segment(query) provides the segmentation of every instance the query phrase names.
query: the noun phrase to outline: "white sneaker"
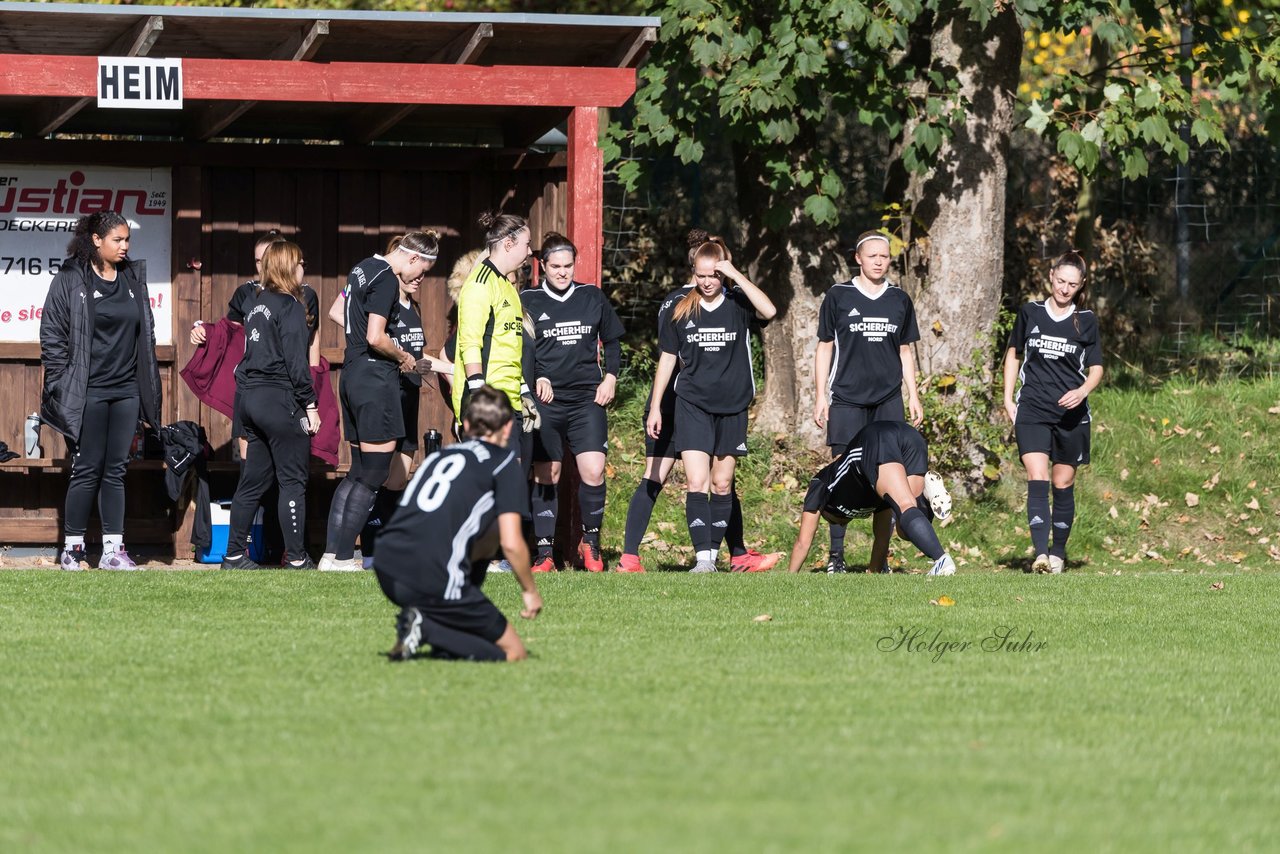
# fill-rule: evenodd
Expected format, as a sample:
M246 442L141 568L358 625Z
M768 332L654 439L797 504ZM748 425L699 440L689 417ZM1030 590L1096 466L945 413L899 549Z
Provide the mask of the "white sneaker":
M1049 566L1049 572L1052 574L1060 574L1064 571L1065 565L1065 558L1053 555L1048 556Z
M717 571L715 563L711 561L699 560L688 572L696 574L714 573Z
M956 571L955 563L948 553L944 553L944 555L937 560L927 574L931 576L947 576L954 575Z
M513 569L511 563L505 559L491 561L488 571L492 573L512 573Z
M945 483L941 475L934 471L929 471L925 474L923 493L924 497L928 501L936 519L943 521L949 518L952 508L952 500L946 488Z
M361 563L354 558L346 560L339 560L331 554L327 553L322 556L318 566L319 571L336 572L357 572L362 571Z
M1036 556L1031 566L1031 573L1047 573L1051 571L1050 559L1046 554L1041 554Z

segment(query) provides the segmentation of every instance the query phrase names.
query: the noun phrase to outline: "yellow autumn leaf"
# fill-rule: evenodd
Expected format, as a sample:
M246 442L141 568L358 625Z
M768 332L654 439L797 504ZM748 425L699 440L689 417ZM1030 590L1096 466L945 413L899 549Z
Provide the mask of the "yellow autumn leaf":
M947 595L941 595L936 601L937 605L944 607L949 607L955 605L955 600L951 597Z

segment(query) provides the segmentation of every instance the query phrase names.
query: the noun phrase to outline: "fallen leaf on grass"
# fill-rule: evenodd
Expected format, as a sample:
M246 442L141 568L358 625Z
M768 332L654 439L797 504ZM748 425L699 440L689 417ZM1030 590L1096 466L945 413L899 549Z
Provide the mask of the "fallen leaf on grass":
M1269 414L1280 415L1280 405L1271 407L1267 410Z
M1221 449L1219 445L1212 445L1208 450L1210 454L1215 455L1221 453Z
M1195 507L1199 505L1200 501L1199 497L1196 493L1187 492L1184 496L1186 505L1189 507Z
M1210 589L1215 591L1224 589L1224 583L1220 581L1211 584Z
M1211 491L1220 482L1220 472L1217 472L1209 479L1202 483L1202 488Z
M759 623L769 622L773 619L771 615L767 614L761 614L753 618L753 621Z
M943 595L935 599L930 599L930 604L945 607L949 607L955 605L955 600L951 597L947 595Z
M1254 511L1260 510L1260 505L1257 498L1254 497L1245 505L1247 509L1256 510Z
M1016 598L1015 596L1015 601L1019 602L1023 602L1023 597L1019 596L1017 596Z
M1130 475L1130 471L1126 468L1122 468L1120 475L1122 481L1126 481Z
M1113 504L1109 509L1108 513L1111 518L1114 519L1118 518L1118 510Z
M1178 425L1174 425L1173 430L1178 436L1183 436L1187 435L1190 431Z

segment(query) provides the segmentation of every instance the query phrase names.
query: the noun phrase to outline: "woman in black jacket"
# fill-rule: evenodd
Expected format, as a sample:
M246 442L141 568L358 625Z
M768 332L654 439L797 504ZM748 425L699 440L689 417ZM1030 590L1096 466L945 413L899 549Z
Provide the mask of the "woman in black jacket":
M129 570L137 568L123 545L125 471L139 416L154 429L160 427L161 387L155 348L154 321L146 287L145 262L128 260L130 232L127 221L115 211L102 211L82 217L77 223L67 259L51 284L41 317L40 335L44 382L41 406L42 420L64 435L74 459L63 510L65 542L60 561L62 569L77 570L87 565L84 538L92 504L96 495L103 534L103 551L98 568Z
M222 569L255 569L259 567L244 552L250 528L261 499L274 482L279 484L277 513L287 552L281 563L287 568L310 569L315 568L305 551L304 532L310 439L319 429L320 423L308 360L308 342L316 308L305 309L302 289L303 257L298 245L279 239L266 247L262 262L262 288L245 314L245 355L236 370L237 393L241 402L240 414L249 449L232 504L227 550Z

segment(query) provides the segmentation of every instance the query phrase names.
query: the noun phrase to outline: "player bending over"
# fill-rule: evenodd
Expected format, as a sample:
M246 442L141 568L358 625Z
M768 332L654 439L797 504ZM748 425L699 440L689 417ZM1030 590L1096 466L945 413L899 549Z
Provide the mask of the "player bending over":
M789 572L799 572L808 556L820 515L832 524L845 525L850 519L874 514L873 525L874 538L870 566L879 568L887 563L890 536L894 528L934 562L929 575L953 575L955 564L941 545L930 521L934 518L946 519L951 513L951 500L941 476L928 470L928 448L923 436L912 427L902 422L879 421L869 423L857 433L842 456L822 469L811 481L804 503L799 533L790 557Z
M380 535L373 569L386 596L401 609L396 623L397 640L389 655L392 660L411 659L423 643L437 656L482 661L524 660L528 653L513 627L481 590L487 568L499 542L523 590L522 618L534 619L543 606L530 570L530 556L520 527L528 506L525 480L515 451L507 448L514 414L507 395L486 384L473 391L462 419L464 440L427 456L409 484L392 519Z

